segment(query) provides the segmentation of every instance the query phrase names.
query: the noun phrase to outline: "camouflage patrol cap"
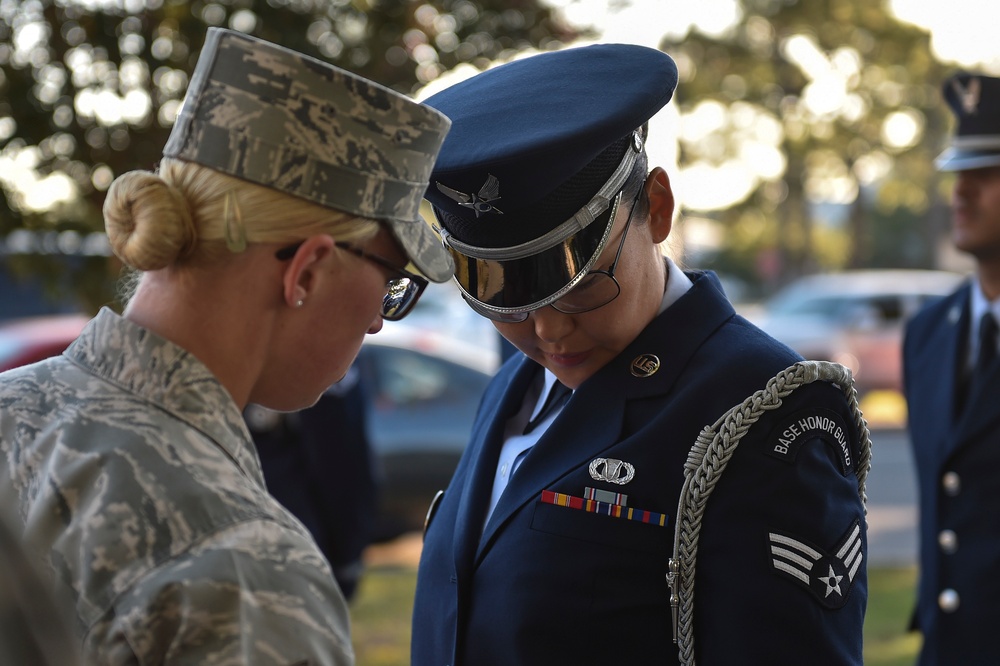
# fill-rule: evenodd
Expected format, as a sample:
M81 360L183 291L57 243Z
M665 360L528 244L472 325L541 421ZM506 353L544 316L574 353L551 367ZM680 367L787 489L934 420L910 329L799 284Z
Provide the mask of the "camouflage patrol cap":
M330 208L385 222L417 268L433 281L446 282L453 274L453 261L418 211L434 162L451 122L441 113L378 84L298 52L231 30L211 28L208 32L183 105L163 152L164 156L193 162Z

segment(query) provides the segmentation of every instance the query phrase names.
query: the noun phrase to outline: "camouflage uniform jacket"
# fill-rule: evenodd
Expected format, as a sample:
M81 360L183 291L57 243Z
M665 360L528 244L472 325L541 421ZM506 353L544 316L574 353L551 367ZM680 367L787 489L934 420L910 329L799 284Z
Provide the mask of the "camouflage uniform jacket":
M0 375L0 503L18 509L28 547L46 556L63 590L74 599L87 664L353 664L347 609L324 558L305 528L266 492L259 460L236 403L205 366L186 351L104 309L62 356Z

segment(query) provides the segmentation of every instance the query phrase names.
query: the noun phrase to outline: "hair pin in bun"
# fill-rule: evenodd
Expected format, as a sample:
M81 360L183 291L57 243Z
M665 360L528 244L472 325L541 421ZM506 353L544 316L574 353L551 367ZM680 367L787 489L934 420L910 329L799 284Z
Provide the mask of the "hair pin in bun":
M225 231L225 237L227 248L234 253L241 253L246 249L247 245L246 231L242 219L241 211L234 190L229 190L225 196L224 205Z

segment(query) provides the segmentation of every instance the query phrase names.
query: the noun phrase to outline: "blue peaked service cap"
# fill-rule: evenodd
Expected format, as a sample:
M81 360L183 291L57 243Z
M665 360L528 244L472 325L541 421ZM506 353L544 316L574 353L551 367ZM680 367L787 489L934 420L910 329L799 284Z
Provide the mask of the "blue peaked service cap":
M434 167L426 194L456 264L456 280L473 308L502 314L537 309L560 299L588 273L608 241L622 189L644 149L644 124L670 100L677 83L677 69L671 57L656 49L625 44L601 44L539 54L504 64L458 83L428 98L425 103L450 117L452 125Z
M938 168L943 171L962 171L1000 165L1000 78L968 73L959 73L946 80L942 89L944 98L956 118L957 128L949 146L936 160Z

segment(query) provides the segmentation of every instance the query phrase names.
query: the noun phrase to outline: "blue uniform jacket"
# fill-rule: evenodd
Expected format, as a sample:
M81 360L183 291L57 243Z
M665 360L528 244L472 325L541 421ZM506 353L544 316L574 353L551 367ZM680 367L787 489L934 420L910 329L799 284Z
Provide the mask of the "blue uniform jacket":
M666 578L685 460L701 429L758 390L775 374L801 359L734 313L714 274L690 273L695 286L649 325L626 350L582 385L512 478L487 525L483 525L506 418L516 411L539 366L521 356L506 363L485 393L468 448L426 532L417 585L411 655L414 666L677 664ZM695 647L698 664L860 664L867 585L863 559L867 547L855 468L857 437L843 393L832 385L816 382L796 390L780 409L767 413L743 438L705 510L698 555L695 600ZM543 490L580 498L588 487L627 494L627 507L664 515L664 525L602 515L544 501ZM853 537L855 571L825 579L827 558L808 576L775 567L775 544L796 544L818 556L838 553ZM589 469L596 458L614 458L634 466L634 479L619 486L593 479ZM654 375L640 379L629 372L633 360L643 354L655 354L662 364ZM838 424L844 446L802 425L812 416L810 423Z
M925 636L920 664L1000 664L1000 645L991 632L1000 622L1000 488L997 478L1000 468L1000 372L996 364L983 392L969 396L966 411L958 417L957 391L967 349L971 284L967 283L950 296L931 304L908 323L904 345L904 383L909 409L909 426L916 466L920 503L920 579L915 623ZM938 601L944 591L944 610Z

